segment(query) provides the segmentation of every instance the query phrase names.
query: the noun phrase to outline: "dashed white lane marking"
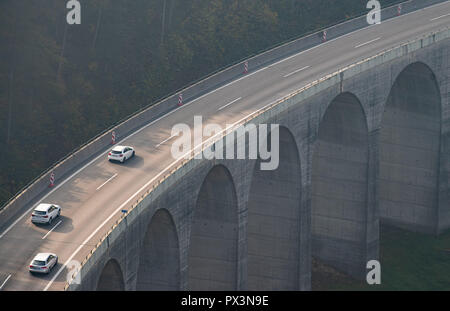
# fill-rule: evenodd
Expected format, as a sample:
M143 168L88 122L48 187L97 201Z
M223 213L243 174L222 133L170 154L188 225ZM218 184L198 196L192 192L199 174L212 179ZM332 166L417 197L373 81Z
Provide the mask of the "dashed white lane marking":
M270 68L295 57L310 51L346 37L348 37L358 32L369 29L376 25L371 25L351 32L342 36L335 38L324 43L290 56L256 71L231 82L223 86L209 92L176 109L173 110L151 122L121 140L119 143L123 142L164 118L185 107L203 98L228 86L254 75L263 70ZM106 154L107 152L99 155L74 173L54 188L41 199L38 204L44 200L50 195L80 172ZM29 214L37 204L35 204L14 222L0 235L0 239L10 231L24 216ZM406 16L443 5L448 4L444 2L427 7L402 15L396 18L403 18ZM50 283L45 290L51 285ZM444 17L442 16L438 18ZM391 20L397 19L395 18Z
M382 38L380 37L377 38L364 43L360 44L354 47L357 48L358 48L369 44L379 40Z
M196 98L180 107L177 108L158 118L122 139L119 143L123 142L147 128L155 123L179 110L184 108L201 99L209 95L235 83L254 75L268 68L270 68L293 58L333 42L352 35L361 31L369 29L377 25L370 25L356 30L313 47L299 52L283 59L242 77L236 80L234 80L225 85L211 91L201 96ZM40 200L39 203L44 200L61 186L70 180L80 172L104 155L106 153L102 153L81 168L57 186ZM429 9L448 4L447 2L443 2L411 12L402 15L395 18L389 19L389 21L405 17L412 14L421 12ZM0 235L0 239L16 225L22 218L33 210L34 206L33 206L21 216Z
M284 76L284 78L286 78L292 75L302 71L306 69L310 68L310 66L306 66L304 67L299 69L294 71L295 72L292 72Z
M173 135L163 141L156 145L156 147L158 147L170 140L176 136L178 135Z
M110 181L115 178L118 174L117 172L116 174L115 174L101 185L96 189L98 191L100 189Z
M275 103L284 97L282 97L260 108L249 114L220 132L210 137L202 143L196 146L174 161L168 166L161 171L138 190L116 209L103 223L98 226L72 254L57 272L49 282L43 290L43 291L47 291L51 286L56 279L60 274L76 255L89 241L113 216L122 210L124 206L128 204L133 198L141 192L153 182L162 176L166 172L181 160L206 143L212 140L219 135L230 130L243 121L247 118L271 105Z
M242 99L242 97L240 97L227 104L218 109L217 111L219 111L229 106L238 101Z
M0 290L2 290L4 286L10 278L11 277L11 273L2 284L0 287Z
M63 222L60 220L44 237L41 238L44 239L57 227Z
M429 21L434 21L438 19L444 18L445 17L450 16L450 13L443 15L432 19Z

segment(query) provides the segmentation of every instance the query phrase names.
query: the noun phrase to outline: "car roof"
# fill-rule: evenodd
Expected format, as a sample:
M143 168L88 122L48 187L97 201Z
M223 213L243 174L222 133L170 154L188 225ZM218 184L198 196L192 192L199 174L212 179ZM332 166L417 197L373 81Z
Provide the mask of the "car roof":
M117 146L112 149L114 151L122 151L126 148L128 147L126 146Z
M34 210L37 211L47 211L53 204L42 203L38 205Z
M34 260L46 261L50 255L55 255L51 253L39 253L34 257L33 261Z

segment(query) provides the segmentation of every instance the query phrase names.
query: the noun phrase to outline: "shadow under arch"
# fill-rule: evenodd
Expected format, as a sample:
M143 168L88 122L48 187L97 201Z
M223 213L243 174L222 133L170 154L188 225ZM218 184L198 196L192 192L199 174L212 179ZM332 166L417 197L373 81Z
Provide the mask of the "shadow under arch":
M203 181L201 188L198 194L192 222L188 255L188 290L237 290L237 284L238 207L234 182L228 169L222 165L216 165L209 172Z
M380 134L380 170L378 183L380 196L380 213L382 222L406 229L431 233L436 233L439 186L439 165L441 137L441 96L438 84L434 73L427 65L421 62L415 62L404 68L397 77L391 89L387 100L382 118Z
M136 287L137 291L162 290L170 290L172 291L180 289L180 259L179 243L176 228L170 212L165 209L159 209L153 216L148 226L140 253Z
M261 159L257 160L253 170L248 205L247 243L248 247L248 290L298 290L300 282L299 275L301 261L300 256L301 176L300 158L296 142L291 132L285 126L279 126L279 167L275 170L260 170Z
M369 151L367 119L363 108L358 98L352 93L346 92L340 94L333 99L327 108L320 123L314 147L312 165L311 225L312 233L312 256L323 262L357 278L361 278L365 275L367 258L367 243L366 236L367 224L368 202L368 173Z
M125 289L123 274L119 264L116 259L110 259L105 265L100 275L97 285L97 291L124 291Z

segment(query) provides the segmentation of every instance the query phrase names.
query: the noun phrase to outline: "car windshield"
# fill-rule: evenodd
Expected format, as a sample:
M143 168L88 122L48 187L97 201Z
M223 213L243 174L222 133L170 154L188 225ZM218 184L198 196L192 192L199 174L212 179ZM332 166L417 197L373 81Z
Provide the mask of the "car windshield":
M44 215L47 213L44 211L34 211L34 214L39 215Z
M112 154L120 154L123 152L119 151L116 151L112 150Z
M46 265L45 264L45 261L38 260L34 260L33 263L33 265L42 266Z

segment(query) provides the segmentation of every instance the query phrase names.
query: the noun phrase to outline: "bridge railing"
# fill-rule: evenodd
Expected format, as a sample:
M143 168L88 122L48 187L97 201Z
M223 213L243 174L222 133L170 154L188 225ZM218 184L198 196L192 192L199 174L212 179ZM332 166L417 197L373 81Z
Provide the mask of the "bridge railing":
M300 52L322 43L321 34L326 28L328 41L342 35L367 26L365 13L349 20L343 20L332 25L304 34L299 38L278 44L265 50L249 56L234 63L221 68L181 89L177 90L171 94L137 111L131 115L121 120L62 158L20 190L17 194L8 200L0 209L0 229L12 219L24 212L24 207L37 202L40 197L49 193L48 180L53 172L56 177L56 186L58 186L58 180L65 180L74 172L75 168L85 164L107 150L110 145L111 132L115 131L120 137L125 137L135 130L177 108L178 94L182 93L186 101L192 100L243 75L244 62L248 62L250 71L255 70L266 64L296 53ZM448 0L413 0L407 1L399 0L398 3L403 3L403 14L434 4L447 1ZM393 5L382 10L382 16L383 20L389 19L397 15L397 6Z
M76 290L78 284L72 284L79 273L82 276L89 266L93 264L92 260L94 255L100 256L104 253L97 251L103 246L103 251L114 241L111 237L117 227L123 224L123 220L130 216L137 217L136 208L157 189L166 183L166 181L181 169L190 163L197 155L221 140L225 140L227 135L232 134L235 129L256 120L259 117L273 109L281 104L286 104L288 100L300 94L304 94L304 99L319 91L337 83L343 78L344 72L349 77L355 75L376 65L376 61L382 62L386 62L422 48L424 48L434 43L450 38L450 26L437 31L399 45L345 67L312 82L292 93L276 101L269 104L240 120L196 146L182 157L172 163L172 165L164 171L160 173L161 175L135 202L131 204L130 209L119 218L93 248L85 257L80 266L72 275L71 280L66 283L64 290ZM107 245L104 243L107 239Z

